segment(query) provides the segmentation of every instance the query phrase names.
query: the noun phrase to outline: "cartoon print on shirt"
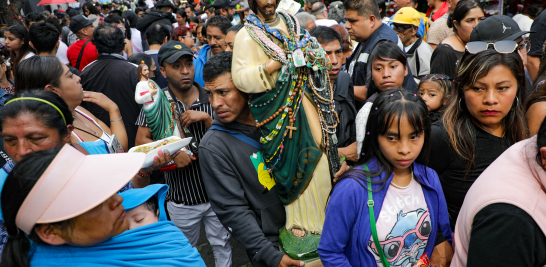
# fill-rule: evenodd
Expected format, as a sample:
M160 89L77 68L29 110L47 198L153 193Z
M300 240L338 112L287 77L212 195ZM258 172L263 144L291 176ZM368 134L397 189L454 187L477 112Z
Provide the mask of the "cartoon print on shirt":
M400 211L397 216L397 221L388 235L386 236L384 241L381 241L382 237L379 237L381 247L391 267L392 266L410 267L415 265L424 251L427 243L428 238L431 232L431 227L429 215L429 211L427 209L419 208L416 210L405 213ZM379 256L374 242L370 240L369 246L375 255ZM377 263L381 263L380 259Z

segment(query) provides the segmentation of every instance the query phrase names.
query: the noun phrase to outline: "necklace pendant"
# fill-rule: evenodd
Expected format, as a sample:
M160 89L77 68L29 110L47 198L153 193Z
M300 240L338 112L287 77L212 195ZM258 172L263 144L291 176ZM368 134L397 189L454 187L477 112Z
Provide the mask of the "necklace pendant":
M295 68L296 67L302 67L307 65L307 63L305 59L305 57L302 50L301 49L297 49L293 52L292 56Z

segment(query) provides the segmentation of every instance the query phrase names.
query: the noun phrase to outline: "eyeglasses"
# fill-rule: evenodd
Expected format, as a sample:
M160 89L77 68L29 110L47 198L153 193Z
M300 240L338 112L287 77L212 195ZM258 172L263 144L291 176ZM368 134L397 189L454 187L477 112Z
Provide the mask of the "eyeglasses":
M530 42L526 40L525 40L518 44L518 51L523 55L527 54L530 50Z
M517 42L515 41L499 41L492 43L478 41L476 42L471 42L467 43L465 47L468 52L472 54L476 54L483 51L487 50L490 45L493 45L494 49L499 53L504 53L508 54L514 52L518 46Z
M393 30L396 32L402 33L408 29L412 28L414 26L410 25L407 25L393 24Z

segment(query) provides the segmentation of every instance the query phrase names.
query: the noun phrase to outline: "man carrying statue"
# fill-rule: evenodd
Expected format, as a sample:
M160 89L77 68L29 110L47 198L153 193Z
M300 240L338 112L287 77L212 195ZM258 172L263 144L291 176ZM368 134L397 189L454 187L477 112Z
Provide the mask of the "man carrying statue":
M299 22L290 14L282 11L276 12L279 1L271 0L249 0L249 6L255 12L246 18L245 29L237 34L233 55L232 70L232 78L235 85L239 90L250 94L249 107L262 134L261 141L263 159L268 171L273 177L277 186L280 198L285 206L286 216L285 230L281 229L281 249L294 259L311 260L318 258L316 251L322 230L328 196L331 189L332 177L340 168L340 161L337 151L336 127L339 120L334 109L332 88L329 86L327 57L317 40L299 26Z

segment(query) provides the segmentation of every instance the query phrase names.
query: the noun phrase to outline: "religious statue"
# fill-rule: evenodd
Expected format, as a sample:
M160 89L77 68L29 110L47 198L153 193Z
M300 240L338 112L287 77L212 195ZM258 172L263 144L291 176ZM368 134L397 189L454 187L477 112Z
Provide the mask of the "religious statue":
M135 92L135 101L140 104L143 104L143 111L146 116L146 120L154 141L169 137L179 132L175 124L175 120L173 117L173 112L172 105L163 91L153 80L149 79L150 70L143 60L137 69L140 81L137 84ZM181 136L178 133L177 136Z
M332 182L331 176L341 168L337 150L336 126L339 120L334 110L333 91L329 85L327 56L318 41L299 25L298 20L291 14L276 10L280 0L248 0L253 13L246 18L245 29L237 34L233 53L232 76L234 83L241 91L251 94L249 105L261 133L262 154L268 170L275 180L281 200L285 206L287 220L285 225L285 229L281 229L281 249L292 258L310 261L318 258L316 250L324 222L325 209Z

